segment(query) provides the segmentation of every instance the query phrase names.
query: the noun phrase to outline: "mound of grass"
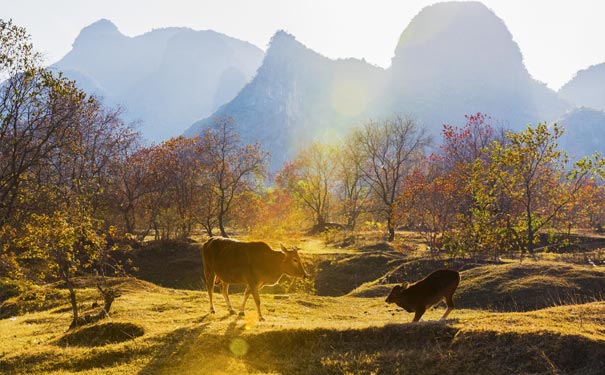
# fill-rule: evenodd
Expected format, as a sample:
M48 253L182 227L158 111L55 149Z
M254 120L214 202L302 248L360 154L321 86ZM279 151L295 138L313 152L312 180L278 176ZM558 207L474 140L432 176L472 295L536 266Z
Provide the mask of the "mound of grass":
M458 335L453 347L458 356L456 365L458 369L454 373L509 374L561 374L594 375L602 374L605 363L605 343L577 336L546 333L521 334L514 332L499 333L491 331L467 331Z
M201 244L193 242L179 241L153 241L132 250L116 252L113 256L124 264L127 272L140 279L165 287L178 289L199 290L203 287L203 271L201 253Z
M58 307L67 301L67 291L58 289L51 285L42 287L31 285L29 289L20 293L13 297L9 298L0 304L0 319L6 318L30 312L42 311Z
M110 322L81 328L74 331L71 331L60 339L57 344L64 347L75 346L79 346L92 347L118 343L139 337L144 334L144 329L137 325L131 323L119 322Z
M394 283L413 282L423 278L434 270L446 268L461 271L481 266L492 263L485 261L484 262L459 259L449 259L417 258L410 260L406 260L376 279L364 283L351 291L348 295L356 297L386 297L392 288Z
M71 307L66 304L69 297L64 282L55 282L55 283L39 286L28 283L29 287L16 296L8 299L0 304L0 319L12 317L28 313L51 310L63 313L71 313ZM154 284L133 278L114 278L88 277L79 277L72 280L77 289L77 296L80 312L82 314L98 312L99 308L92 308L93 304L101 306L103 301L97 289L97 285L101 285L110 286L120 290L124 289L129 290L149 290L160 288Z
M356 255L325 260L319 263L315 283L315 289L317 294L321 296L340 296L345 295L366 282L375 280L380 277L403 261L403 257L399 253L393 252L369 252Z
M433 323L413 325L390 324L380 327L371 327L359 329L315 329L311 330L299 329L269 332L245 338L251 349L244 359L250 372L293 374L368 374L378 373L394 374L404 369L411 374L423 374L423 367L434 361L434 353L447 351L458 329L446 325ZM436 370L435 363L431 363L432 371ZM290 353L298 353L291 357Z
M558 262L541 262L514 263L494 265L473 268L461 273L461 282L455 296L458 307L489 309L500 311L526 311L564 304L574 304L605 299L605 270L593 267L581 266Z
M435 258L416 258L405 262L387 273L381 281L384 283L394 283L413 282L421 279L437 269L450 269L459 271L463 271L494 263L489 261L458 259L451 259L447 258L443 259Z
M585 374L594 375L601 374L605 365L605 301L583 304L553 307L535 311L519 313L500 313L482 314L465 320L463 324L456 325L463 327L453 343L464 353L469 362L475 363L477 367L485 369L482 373L537 374Z
M22 291L27 289L32 285L5 277L0 277L0 304L10 298L18 296Z

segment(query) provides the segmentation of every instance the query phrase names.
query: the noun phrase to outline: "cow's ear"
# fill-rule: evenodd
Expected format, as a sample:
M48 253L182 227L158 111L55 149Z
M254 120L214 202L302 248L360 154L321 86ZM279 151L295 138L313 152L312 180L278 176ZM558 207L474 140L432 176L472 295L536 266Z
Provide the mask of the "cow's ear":
M284 254L288 254L290 252L281 242L280 245L281 250Z

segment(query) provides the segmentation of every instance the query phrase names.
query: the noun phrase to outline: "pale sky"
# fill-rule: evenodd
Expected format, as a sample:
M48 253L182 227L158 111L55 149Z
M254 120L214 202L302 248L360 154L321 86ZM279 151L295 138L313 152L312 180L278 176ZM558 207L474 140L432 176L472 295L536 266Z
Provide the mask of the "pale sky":
M227 0L96 0L0 0L0 18L13 20L16 24L26 27L37 50L43 53L47 64L54 63L67 53L81 29L101 18L110 19L124 35L136 36L156 28L182 25L197 30L211 29L252 43L264 50L276 30L285 29L308 47L330 58L356 57L385 68L389 66L400 34L419 11L425 6L437 2L429 0ZM605 61L605 0L481 0L504 21L522 51L527 68L533 76L555 90L568 81L579 70Z

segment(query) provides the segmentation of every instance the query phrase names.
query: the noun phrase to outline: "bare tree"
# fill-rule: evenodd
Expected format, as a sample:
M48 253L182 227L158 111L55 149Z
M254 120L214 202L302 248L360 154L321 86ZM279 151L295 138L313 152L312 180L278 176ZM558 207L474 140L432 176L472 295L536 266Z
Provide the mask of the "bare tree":
M355 145L354 137L349 137L341 144L336 158L337 168L337 185L336 192L340 207L340 212L346 223L346 227L354 230L359 216L368 210L369 202L370 189L363 179L361 167L363 157L362 150Z
M301 151L295 160L284 167L277 178L285 188L292 192L297 199L307 211L313 215L315 223L313 230L315 232L320 232L324 230L329 219L330 209L335 182L336 163L335 156L335 149L328 145L321 144L316 142Z
M260 144L244 145L235 129L235 124L232 118L219 117L214 119L214 124L204 132L199 141L206 145L206 151L203 162L205 166L217 209L217 222L222 236L226 237L225 223L235 197L242 193L254 189L259 181L265 176L267 165L268 153L261 151Z
M386 220L389 234L388 241L394 240L395 231L393 216L396 202L401 192L405 177L424 156L424 148L430 144L430 137L427 136L424 128L419 128L416 123L411 117L396 116L379 122L369 121L361 128L355 131L353 137L355 145L359 148L363 156L359 167L363 178L370 188L373 194L379 203L379 210Z

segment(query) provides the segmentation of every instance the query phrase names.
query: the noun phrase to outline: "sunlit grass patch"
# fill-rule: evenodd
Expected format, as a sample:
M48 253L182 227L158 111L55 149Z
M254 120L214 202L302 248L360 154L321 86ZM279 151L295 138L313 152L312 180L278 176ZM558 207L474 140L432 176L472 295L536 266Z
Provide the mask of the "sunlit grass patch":
M384 304L383 298L323 297L304 294L292 294L287 298L263 295L263 307L267 321L259 322L250 306L243 318L229 314L222 300L217 298L217 314L207 314L207 298L204 292L180 291L154 287L128 282L123 285L124 295L116 301L116 310L111 319L100 324L132 324L144 330L144 335L118 343L106 342L94 347L84 346L63 347L58 344L66 335L69 315L49 311L32 313L14 320L0 320L0 363L7 374L23 372L46 374L73 373L100 374L239 374L243 373L270 374L410 373L423 374L438 369L450 374L463 372L480 373L480 368L467 363L467 358L476 356L473 351L499 350L493 345L507 339L510 345L538 345L539 340L548 340L529 357L525 358L521 349L508 352L508 357L499 352L493 361L526 359L525 369L539 368L540 353L550 357L557 367L561 365L554 353L559 353L557 343L573 344L576 349L600 347L605 341L605 303L564 306L524 313L502 313L463 309L454 310L448 322L435 321L441 316L443 305L428 311L419 324L410 324L413 315ZM243 296L237 292L232 299L237 303ZM569 366L581 368L579 363L573 362Z

